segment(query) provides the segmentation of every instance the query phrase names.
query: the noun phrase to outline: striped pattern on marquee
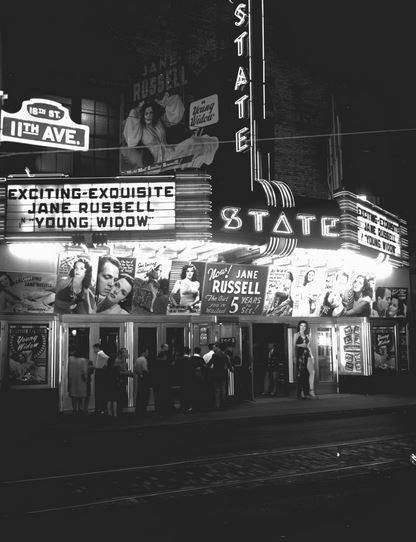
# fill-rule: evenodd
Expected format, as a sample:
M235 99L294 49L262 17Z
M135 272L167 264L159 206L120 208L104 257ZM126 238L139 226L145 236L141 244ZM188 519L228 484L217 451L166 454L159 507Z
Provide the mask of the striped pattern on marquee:
M293 238L270 237L268 243L261 248L260 253L257 257L276 256L281 257L285 257L290 255L295 249L297 245L297 239Z
M295 199L292 191L289 186L285 183L281 181L270 180L261 179L257 179L257 181L261 186L265 192L267 205L274 207L281 205L286 208L290 208L295 206Z

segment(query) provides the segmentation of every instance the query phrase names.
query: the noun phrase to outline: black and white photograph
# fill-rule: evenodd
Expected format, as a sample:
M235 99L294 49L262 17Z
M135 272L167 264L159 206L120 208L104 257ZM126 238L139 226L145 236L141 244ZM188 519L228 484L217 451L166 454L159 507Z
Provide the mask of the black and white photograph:
M284 2L279 0L116 0L56 2L3 2L0 12L0 416L2 460L0 464L0 521L2 538L10 541L64 533L73 538L133 537L156 542L273 540L347 542L390 541L412 537L416 478L416 214L413 209L416 136L416 89L414 16L411 3Z

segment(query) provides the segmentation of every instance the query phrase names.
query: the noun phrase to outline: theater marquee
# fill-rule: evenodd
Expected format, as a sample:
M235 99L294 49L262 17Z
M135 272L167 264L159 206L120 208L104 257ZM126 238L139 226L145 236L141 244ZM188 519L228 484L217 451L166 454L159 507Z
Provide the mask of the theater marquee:
M210 187L205 177L182 180L169 175L156 178L97 178L51 179L18 179L8 180L6 184L6 237L10 239L34 235L53 237L69 236L73 234L92 233L104 233L110 237L114 235L118 238L171 238L180 237L184 232L189 238L190 230L195 229L196 234L203 237L209 230ZM198 194L199 216L195 214L196 202L189 194L190 189L193 194Z

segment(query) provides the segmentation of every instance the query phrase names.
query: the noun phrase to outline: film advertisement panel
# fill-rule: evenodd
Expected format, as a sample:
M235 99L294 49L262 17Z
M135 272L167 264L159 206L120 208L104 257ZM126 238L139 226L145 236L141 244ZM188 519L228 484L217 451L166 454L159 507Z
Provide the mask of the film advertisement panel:
M30 324L26 325L22 324L17 325L9 324L8 347L8 372L10 385L15 386L40 385L44 386L48 384L48 350L49 328L48 324Z
M372 343L373 353L372 351L374 374L385 374L395 372L397 367L397 359L395 335L395 331L393 326L373 326L371 331L372 337Z
M219 140L215 133L215 126L219 121L219 112L218 97L216 93L208 94L189 83L185 61L178 55L161 50L161 57L151 61L144 66L142 72L125 98L126 107L121 128L122 140L122 148L120 154L120 173L125 174L153 174L176 170L205 168L212 163L219 146Z
M138 259L133 292L132 314L166 314L168 304L169 290L169 278L172 261L168 260L160 260L156 258L149 258L146 260L142 259Z
M173 261L169 283L169 300L167 314L192 313L201 314L201 292L203 290L205 267L205 263L201 262L193 262Z
M249 314L253 315L262 314L265 296L265 289L267 281L268 268L264 266L243 265L219 263L206 264L201 313L206 314L221 314L225 315L238 314Z
M55 274L43 273L21 273L0 271L0 313L8 314L19 313L53 313L54 309L56 278Z
M397 287L386 285L381 286L377 285L374 292L374 299L372 304L371 317L403 318L407 316L408 296L408 288L404 287Z
M90 256L82 252L77 253L73 251L61 252L58 257L56 292L54 307L54 312L58 314L90 314L96 311L95 292L96 274L97 272L96 261L92 261Z
M295 268L293 267L274 267L270 268L268 278L265 296L265 300L263 314L270 316L292 316L293 304L292 290L295 272Z
M322 267L311 267L307 268L297 268L294 278L293 315L305 317L318 316L319 314L319 299L322 295L324 291L326 275L326 268Z
M347 375L359 375L363 374L363 370L361 354L361 329L360 325L339 325L340 341L340 354L339 373Z

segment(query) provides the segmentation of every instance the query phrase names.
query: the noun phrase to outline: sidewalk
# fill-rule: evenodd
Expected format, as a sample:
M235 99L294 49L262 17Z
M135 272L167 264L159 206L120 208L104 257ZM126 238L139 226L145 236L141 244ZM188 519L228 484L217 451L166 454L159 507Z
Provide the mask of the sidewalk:
M84 417L75 417L70 413L60 414L58 424L62 430L66 428L70 431L85 428L89 430L104 431L127 430L137 428L157 428L198 424L245 424L258 423L262 421L293 422L314 418L342 417L346 416L388 412L397 412L416 409L416 395L386 395L327 394L308 400L299 400L294 397L271 397L259 398L254 401L246 401L239 403L229 404L225 410L219 411L184 413L178 411L163 419L157 418L154 412L149 412L144 419L138 421L133 412L127 411L121 419L116 420L103 416L98 417L92 414Z

